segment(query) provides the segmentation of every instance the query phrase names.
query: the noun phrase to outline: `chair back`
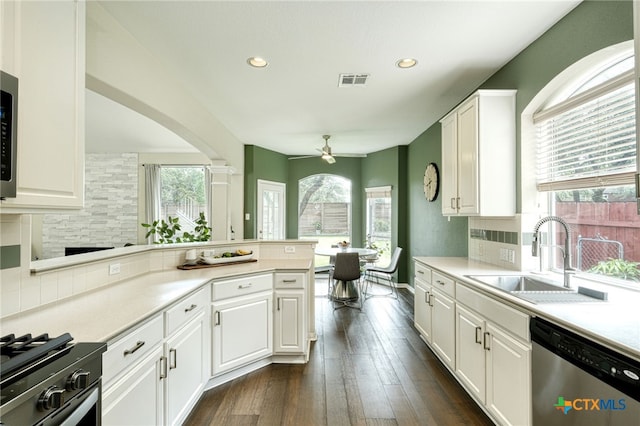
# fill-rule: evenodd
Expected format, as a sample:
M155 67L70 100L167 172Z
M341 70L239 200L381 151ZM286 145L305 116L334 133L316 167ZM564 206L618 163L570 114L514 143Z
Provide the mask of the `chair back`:
M399 259L401 254L403 250L401 247L396 247L392 255L391 260L388 266L384 268L378 268L383 271L391 274L395 273L398 267Z
M338 252L336 256L333 275L334 280L351 281L359 279L361 275L359 257L358 253L344 253Z

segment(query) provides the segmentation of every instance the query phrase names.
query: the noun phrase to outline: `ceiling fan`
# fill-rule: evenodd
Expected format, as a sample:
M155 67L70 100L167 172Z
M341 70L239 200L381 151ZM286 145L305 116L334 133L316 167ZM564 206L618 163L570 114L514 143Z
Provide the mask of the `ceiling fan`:
M335 157L332 154L331 148L328 144L328 141L330 137L330 135L323 135L323 139L325 140L325 146L320 150L322 154L321 158L327 162L329 164L334 164L336 161Z
M325 146L321 149L316 149L322 154L321 158L329 164L335 164L336 160L332 153L331 147L328 145L328 141L331 136L329 135L324 135L322 136L325 141ZM313 156L297 156L288 158L291 160L309 158L313 158Z

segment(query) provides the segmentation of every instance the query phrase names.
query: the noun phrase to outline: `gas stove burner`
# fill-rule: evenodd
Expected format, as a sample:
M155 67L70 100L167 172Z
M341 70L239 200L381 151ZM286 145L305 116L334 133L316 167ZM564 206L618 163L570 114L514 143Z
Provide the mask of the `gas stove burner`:
M1 357L0 370L0 376L3 382L10 375L23 369L28 369L32 366L54 359L64 353L69 344L73 339L69 333L65 333L62 335L51 339L47 334L42 334L34 337L30 334L17 337L13 334L6 335L0 338L0 353Z

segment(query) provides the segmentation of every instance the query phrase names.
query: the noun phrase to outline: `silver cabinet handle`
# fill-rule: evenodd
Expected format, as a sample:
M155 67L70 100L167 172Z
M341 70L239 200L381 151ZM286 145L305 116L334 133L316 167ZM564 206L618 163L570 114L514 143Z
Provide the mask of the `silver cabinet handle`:
M282 298L278 297L277 300L277 310L280 311L280 299Z
M252 283L247 283L249 284L242 284L238 285L238 289L243 289L252 287Z
M160 361L161 365L160 366L160 379L164 379L167 378L167 359L165 356L161 356Z
M430 293L429 292L425 292L425 302L428 306L429 304L429 297Z
M424 271L420 270L416 271L420 274L424 274Z
M197 309L197 305L196 304L192 304L187 308L184 309L185 313L189 312L195 309L196 307Z
M429 306L433 307L434 306L433 303L433 299L435 299L436 295L430 293L429 300Z
M481 338L479 337L478 332L482 330L483 329L479 326L478 325L475 329L475 342L478 344L482 344Z
M456 208L454 204L454 202L455 198L451 198L450 201L450 205L451 209L454 209L455 211Z
M220 325L221 321L220 311L216 311L214 315L215 315L215 325Z
M142 347L145 343L145 341L138 341L134 347L130 349L126 349L124 352L124 356L126 356L130 355L134 353Z
M436 280L437 283L443 286L445 285L445 282L438 280Z
M488 350L490 350L490 348L488 344L489 339L487 338L490 337L490 333L488 332L484 332L483 336L484 338L483 349Z
M460 202L461 198L459 197L457 197L456 200L456 209L459 210L460 208Z
M169 369L173 369L177 368L177 351L175 348L171 348L169 352Z
M298 281L295 279L283 279L282 283L295 283Z

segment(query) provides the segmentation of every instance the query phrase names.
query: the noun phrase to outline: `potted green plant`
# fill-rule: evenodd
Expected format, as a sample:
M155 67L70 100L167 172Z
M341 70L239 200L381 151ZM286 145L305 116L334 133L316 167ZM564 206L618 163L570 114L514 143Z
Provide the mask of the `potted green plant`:
M195 221L196 225L194 229L194 233L184 232L180 233L181 229L179 218L168 217L166 222L164 219L154 221L152 224L143 223L140 225L147 229L146 238L155 235L154 244L167 244L189 242L199 242L210 241L211 237L211 227L207 227L208 224L203 212L200 212L199 216Z

